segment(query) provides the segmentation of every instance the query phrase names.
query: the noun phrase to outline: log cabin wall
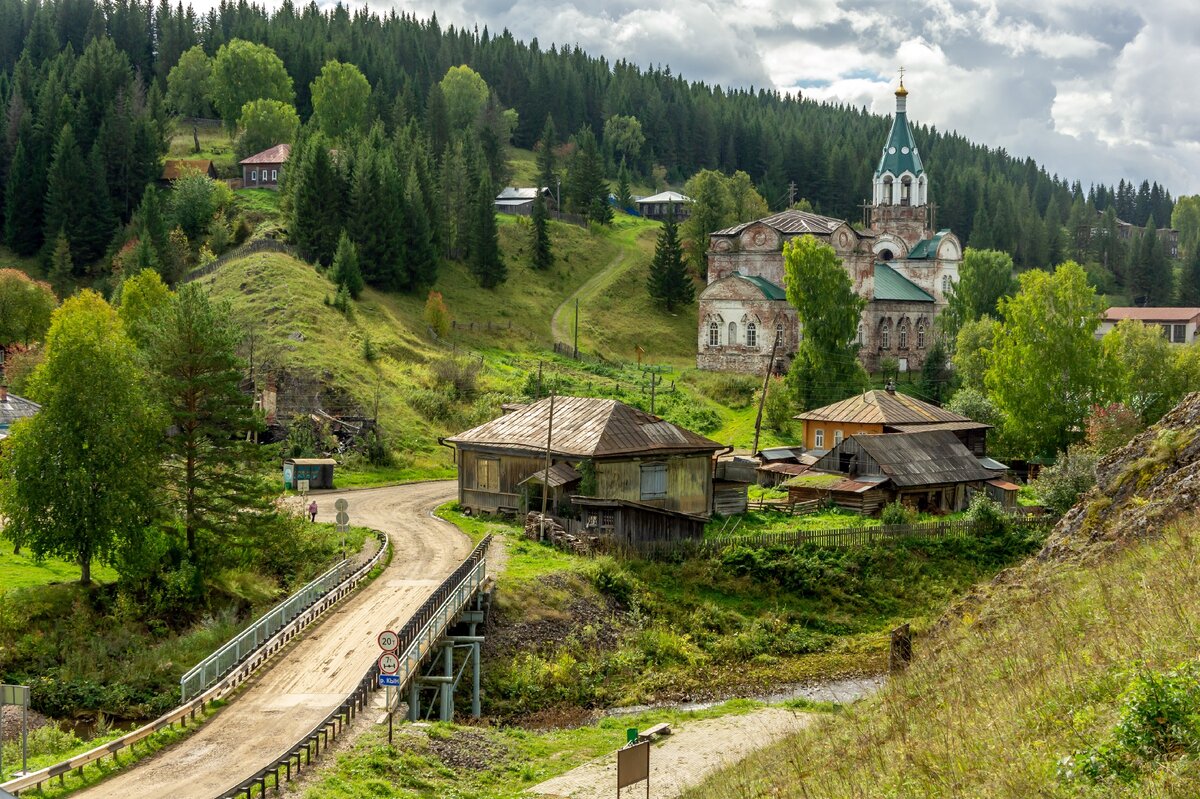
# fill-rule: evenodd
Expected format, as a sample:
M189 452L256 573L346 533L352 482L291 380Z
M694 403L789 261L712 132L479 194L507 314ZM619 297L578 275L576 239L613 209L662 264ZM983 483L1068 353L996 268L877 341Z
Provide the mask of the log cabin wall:
M656 458L651 456L625 460L596 460L596 492L598 497L630 500L681 512L707 516L710 512L712 500L712 458L706 454ZM642 465L662 463L667 465L667 482L666 497L661 499L642 499Z

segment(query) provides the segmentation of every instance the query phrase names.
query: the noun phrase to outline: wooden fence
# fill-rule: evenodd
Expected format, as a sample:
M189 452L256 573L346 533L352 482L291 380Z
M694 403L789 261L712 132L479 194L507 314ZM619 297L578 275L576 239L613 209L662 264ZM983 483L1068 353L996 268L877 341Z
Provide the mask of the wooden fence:
M756 499L748 501L748 511L770 511L795 516L802 516L812 514L820 510L824 503L820 500L811 500L792 502L781 500Z
M205 265L192 270L179 281L183 283L188 283L212 274L225 264L235 259L262 252L279 252L299 258L298 253L292 245L273 239L254 239L244 244L227 251L215 260Z

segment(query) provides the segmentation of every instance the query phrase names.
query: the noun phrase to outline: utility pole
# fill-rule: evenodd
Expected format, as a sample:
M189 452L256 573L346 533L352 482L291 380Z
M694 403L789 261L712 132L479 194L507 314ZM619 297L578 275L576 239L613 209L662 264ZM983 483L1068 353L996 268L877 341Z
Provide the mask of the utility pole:
M547 426L545 469L543 477L543 491L539 536L539 541L543 541L545 537L545 519L547 508L551 452L552 430L554 411L554 389L552 388L550 393L549 418Z
M795 203L795 197L797 190L797 186L795 181L790 181L788 188L788 207L791 208Z
M777 332L772 348L771 354L765 369L764 381L759 403L755 425L755 433L752 454L757 454L760 436L762 417L769 385L770 376L773 369L778 346L780 342L780 336Z
M578 339L579 317L579 300L577 296L575 300L574 332L573 359L578 360L579 358Z

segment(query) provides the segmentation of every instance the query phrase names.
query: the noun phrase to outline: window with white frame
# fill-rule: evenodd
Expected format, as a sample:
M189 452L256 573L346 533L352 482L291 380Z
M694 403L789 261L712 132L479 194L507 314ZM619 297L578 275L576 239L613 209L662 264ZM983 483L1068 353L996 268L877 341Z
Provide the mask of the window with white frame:
M814 448L819 449L824 448L825 434L823 428L818 428L814 430Z
M776 338L782 345L783 341L783 333L784 327L781 322L777 322L775 328L775 332Z
M899 349L903 350L908 348L908 329L906 324L902 324L899 329L898 334L898 341Z
M857 336L856 340L858 345L861 346L864 342L864 329L862 324L859 324L857 330Z
M727 344L731 345L736 345L737 341L737 330L736 323L730 321L728 328L728 337Z
M948 295L950 291L952 284L951 277L948 275L942 275L942 291L943 295Z
M756 324L752 322L747 324L746 331L746 345L749 347L757 347L757 331Z
M834 431L834 437L833 441L835 446L840 445L843 440L843 432L840 428Z
M880 331L880 348L886 350L890 348L890 324L885 321L882 325Z
M1173 335L1172 339L1173 343L1185 343L1186 339L1186 326L1182 324L1175 324L1173 327Z
M715 321L709 322L708 333L708 342L709 346L719 346L719 324Z
M278 173L277 170L273 169L271 171L271 178L272 182L273 182L277 181L277 177Z
M258 171L256 170L252 170L251 175L251 181L253 182L257 182L258 180Z
M641 484L640 498L644 500L665 499L667 495L667 465L663 463L647 463L640 466Z
M924 323L919 323L917 329L917 345L918 349L924 349L926 344L926 333Z

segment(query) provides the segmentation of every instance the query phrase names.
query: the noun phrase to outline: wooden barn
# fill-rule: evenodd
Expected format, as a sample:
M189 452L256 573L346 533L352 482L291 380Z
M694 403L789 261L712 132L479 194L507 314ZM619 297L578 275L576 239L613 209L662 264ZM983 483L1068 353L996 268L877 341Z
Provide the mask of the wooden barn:
M932 430L920 432L852 435L816 461L811 471L783 483L788 488L790 501L829 500L844 508L868 515L876 512L885 504L898 500L921 511L954 512L965 509L975 491L985 490L987 483L997 477L996 473L984 467L952 430Z
M574 502L580 513L584 533L599 535L619 544L635 545L652 542L670 542L688 539L702 539L707 520L705 516L674 511L628 500L575 497Z
M550 397L442 441L456 449L460 505L470 513L515 513L540 509L543 486L547 486L559 516L568 513L568 498L579 493L610 500L627 500L652 507L707 517L712 508L714 457L723 445L615 400L574 397L555 397L552 417ZM548 478L545 474L548 447L551 467ZM571 469L555 468L562 464Z

